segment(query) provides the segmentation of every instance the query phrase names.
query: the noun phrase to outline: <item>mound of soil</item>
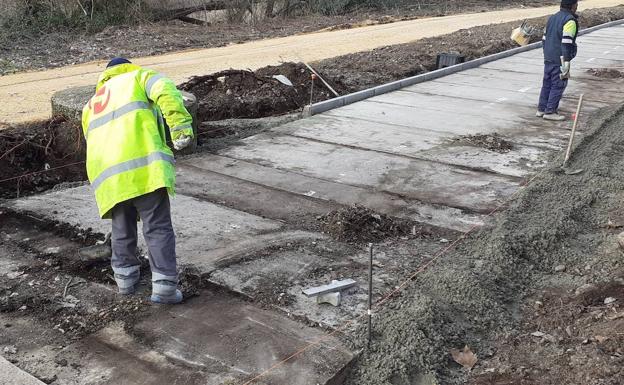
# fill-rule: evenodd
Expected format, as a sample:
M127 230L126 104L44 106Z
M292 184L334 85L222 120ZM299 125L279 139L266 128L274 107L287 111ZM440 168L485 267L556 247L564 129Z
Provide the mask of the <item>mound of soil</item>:
M588 73L594 76L602 78L613 79L623 78L624 76L624 72L614 69L607 69L605 68L595 69L591 68L593 69L588 69L587 72Z
M410 221L401 219L393 218L384 214L380 214L360 205L354 205L354 206L338 209L318 218L321 223L321 230L338 240L349 242L376 242L386 238L410 234L416 232L415 225Z
M513 144L510 142L505 140L495 133L496 134L482 134L461 136L453 140L457 143L464 144L485 148L491 151L501 153L507 153L513 149Z
M278 66L270 66L262 68L254 72L243 70L227 70L207 75L194 77L179 86L180 89L190 92L197 96L199 105L198 118L202 121L211 121L235 118L259 118L284 114L302 109L305 105L310 103L312 86L311 73L302 63L285 63ZM316 79L312 100L316 102L328 99L333 96L330 92L320 81ZM291 82L292 86L284 84L272 76L283 75Z
M86 180L86 172L83 164L86 154L81 130L79 126L60 117L56 117L49 120L27 125L20 126L0 131L0 198L14 198L20 196L43 191L60 183Z

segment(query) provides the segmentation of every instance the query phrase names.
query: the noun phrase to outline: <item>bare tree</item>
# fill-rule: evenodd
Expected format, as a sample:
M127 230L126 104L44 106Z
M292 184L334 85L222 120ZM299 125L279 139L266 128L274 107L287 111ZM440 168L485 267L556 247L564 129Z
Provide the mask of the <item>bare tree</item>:
M267 18L271 18L274 16L273 11L274 13L275 0L268 0L266 1L265 16Z

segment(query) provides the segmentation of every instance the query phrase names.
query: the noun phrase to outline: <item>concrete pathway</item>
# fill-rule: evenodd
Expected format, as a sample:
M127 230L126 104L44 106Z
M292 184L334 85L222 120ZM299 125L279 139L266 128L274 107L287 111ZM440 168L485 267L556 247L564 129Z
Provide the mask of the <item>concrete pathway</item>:
M188 51L143 58L135 58L137 63L153 68L166 74L177 82L181 82L192 76L210 73L231 68L255 69L269 65L275 65L285 61L316 61L355 52L365 51L384 46L405 43L424 38L442 35L466 28L494 23L501 23L553 14L559 7L551 6L538 8L526 8L428 18L336 31L329 31L256 41L243 44L234 44L224 47ZM57 91L72 87L94 85L100 72L104 69L105 62L97 62L43 71L22 73L0 77L0 98L3 102L3 107L0 111L0 130L5 123L15 123L48 118L50 114L50 98ZM585 0L580 3L580 10L616 6L622 4L622 0Z
M253 136L216 154L200 154L178 161L178 196L173 202L182 263L191 264L210 275L212 281L255 300L261 299L267 285L277 285L292 300L277 307L289 314L334 327L364 312L366 252L336 258L339 243L328 243L324 235L308 231L317 216L341 205L362 204L378 211L461 232L485 220L483 215L510 197L529 176L539 171L547 160L566 145L571 122L550 123L534 117L542 70L541 50L534 50L458 73L287 124L272 131ZM587 73L586 69L620 67L624 61L624 25L593 32L579 39L579 56L573 65L573 77L561 110L569 116L575 108L578 95L583 92L587 99L581 122L600 107L621 103L623 79L601 79ZM221 315L210 321L215 332L201 337L184 333L186 322L198 322L204 311L207 318L214 317L214 304L209 302L173 309L175 321L159 323L160 328L151 321L138 326L152 334L158 353L171 352L183 360L207 366L206 357L194 353L197 345L212 346L224 343L216 340L215 334L239 334L255 323L245 305L220 303ZM109 224L99 220L88 186L8 202L15 209L106 232ZM318 275L319 268L330 272L344 266L347 273L358 280L361 286L345 294L345 302L339 308L319 307L300 293L302 288L323 284L331 274ZM513 145L509 152L497 153L463 140L461 135L498 134ZM294 324L288 327L260 320L260 324L275 325L255 334L257 343L276 341L294 330ZM386 284L393 285L402 268L416 258L409 253L409 259L383 262L378 275L387 277ZM251 343L238 354L274 362L289 349L271 354ZM201 353L221 357L243 372L253 372L253 367L238 365L225 347L223 351ZM439 247L435 240L423 240L416 248L424 255Z

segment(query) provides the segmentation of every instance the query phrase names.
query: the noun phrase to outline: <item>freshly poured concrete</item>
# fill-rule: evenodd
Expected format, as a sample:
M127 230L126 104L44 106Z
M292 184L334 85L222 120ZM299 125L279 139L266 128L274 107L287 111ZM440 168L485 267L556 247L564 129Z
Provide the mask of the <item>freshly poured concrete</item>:
M284 293L295 298L291 304L278 307L284 312L335 327L363 313L366 290L364 275L365 253L330 261L308 245L330 241L325 235L312 231L317 217L337 207L358 203L378 211L461 232L488 221L484 215L505 201L552 156L566 146L571 122L548 122L534 117L543 69L541 50L533 50L439 79L422 83L285 125L247 139L216 154L200 154L178 161L178 197L172 201L174 223L178 237L178 253L181 261L208 273L210 281L259 301L263 282L284 283ZM201 298L175 308L137 326L153 343L149 348L134 340L125 340L122 331L92 337L94 346L104 340L103 357L94 356L90 364L110 371L112 384L124 371L148 378L164 378L171 365L182 369L179 376L190 383L206 380L208 384L249 377L277 362L318 335L313 331L295 332L301 325L250 305L206 293ZM561 106L562 113L571 115L581 92L587 97L578 134L581 138L587 115L598 108L622 102L624 80L600 79L586 72L591 68L621 67L624 62L624 27L616 26L579 37L579 57L573 64L573 77ZM99 220L89 187L81 187L9 202L10 207L107 233L110 224ZM324 383L353 357L341 347L320 351L309 351L304 357L276 371L270 383L291 384L290 378L301 378L302 384ZM317 268L345 265L361 285L346 294L342 308L320 307L300 295L302 287L326 284L329 276L310 274ZM498 134L514 146L508 153L498 153L466 142L461 135ZM393 287L400 274L414 259L389 262L378 273L384 284ZM435 240L424 240L416 249L432 254L441 243ZM125 357L145 357L145 363L137 364L115 358L125 349ZM237 352L228 345L228 338L240 338ZM198 380L195 369L206 371L211 375ZM324 357L337 358L335 367ZM106 350L120 344L127 348ZM151 364L159 369L148 373ZM80 349L93 352L87 344Z

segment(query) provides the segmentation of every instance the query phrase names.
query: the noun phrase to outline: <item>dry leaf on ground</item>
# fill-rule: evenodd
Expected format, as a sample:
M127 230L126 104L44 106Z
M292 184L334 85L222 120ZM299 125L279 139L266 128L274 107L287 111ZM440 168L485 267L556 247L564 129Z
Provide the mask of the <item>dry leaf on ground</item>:
M470 370L474 367L478 360L477 356L472 352L470 348L466 345L462 351L455 349L451 349L450 352L455 362L461 365L466 369Z

